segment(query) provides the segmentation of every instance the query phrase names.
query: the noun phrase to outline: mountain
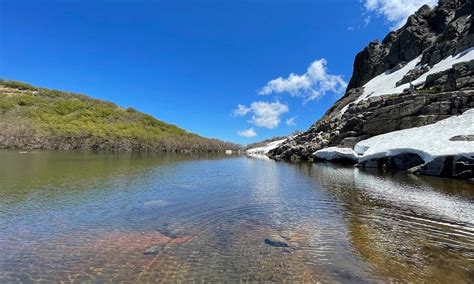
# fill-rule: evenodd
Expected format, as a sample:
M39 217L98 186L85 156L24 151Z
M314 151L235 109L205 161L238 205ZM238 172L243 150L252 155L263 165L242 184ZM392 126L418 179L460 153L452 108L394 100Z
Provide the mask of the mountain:
M228 149L239 150L240 145L202 137L156 119L149 115L140 112L132 108L124 109L110 102L94 99L84 95L64 92L35 87L24 83L1 80L0 85L0 148L67 150L106 150L129 151L178 151L195 152L224 151Z
M459 116L474 107L474 20L472 16L473 0L442 0L433 9L426 5L409 17L406 24L396 31L390 32L381 42L373 41L355 57L353 73L345 95L340 99L313 125L306 132L290 137L277 147L269 151L268 155L277 160L313 160L319 158L313 154L318 151L331 152L335 155L324 155L320 152L320 157L345 157L362 166L369 166L398 169L450 177L474 178L474 128L474 116L466 115L465 126L463 137L453 141L455 145L462 144L473 151L462 152L451 152L440 155L426 156L422 149L405 145L408 149L388 148L362 163L360 159L368 149L360 147L368 138L398 131L402 131L417 127L424 127L454 116ZM391 135L392 139L396 139L397 135ZM438 167L437 171L432 167Z

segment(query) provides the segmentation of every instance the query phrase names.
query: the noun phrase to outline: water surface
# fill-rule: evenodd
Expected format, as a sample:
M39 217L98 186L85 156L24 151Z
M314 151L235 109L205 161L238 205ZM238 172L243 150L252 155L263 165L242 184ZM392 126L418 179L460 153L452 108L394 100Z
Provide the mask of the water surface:
M72 282L93 281L159 282L192 281L233 282L237 281L354 282L396 281L468 283L474 279L474 184L453 180L414 176L401 173L381 173L321 164L289 164L237 156L197 155L116 154L65 152L34 152L20 155L17 151L0 151L0 282ZM272 246L272 242L285 243L287 247Z

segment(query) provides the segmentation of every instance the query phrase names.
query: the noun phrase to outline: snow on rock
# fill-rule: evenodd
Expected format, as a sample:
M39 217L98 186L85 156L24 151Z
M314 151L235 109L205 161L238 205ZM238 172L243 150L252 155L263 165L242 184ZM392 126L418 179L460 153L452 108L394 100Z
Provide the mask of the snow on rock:
M411 61L399 70L391 73L386 72L374 78L364 85L364 91L357 101L373 97L390 94L400 94L406 89L410 87L410 82L397 87L396 83L402 79L407 73L413 69L419 68L423 67L418 65L421 60L421 55L415 59ZM470 48L454 56L449 56L433 66L430 70L411 82L412 85L417 86L423 85L429 75L441 72L451 68L455 64L472 60L474 60L474 48Z
M411 84L416 87L424 84L429 75L441 72L451 68L455 64L472 60L474 60L474 46L454 56L449 56L433 66L429 71L423 74L418 78L412 81L397 87L396 83L400 81L408 72L414 69L419 69L425 67L419 65L422 55L407 63L405 66L398 70L393 72L387 71L373 78L363 86L364 90L361 96L355 100L355 104L361 101L372 97L376 97L384 95L397 94L403 93L404 90L409 88ZM341 115L347 110L348 106L345 106L341 111Z
M404 153L411 153L418 154L425 162L429 162L438 156L458 155L470 158L474 157L474 141L453 141L449 139L455 136L470 135L474 135L474 109L471 109L458 116L454 116L429 125L392 132L380 135L361 141L355 145L355 153L360 154L359 163L370 159L388 156L394 156Z
M349 148L328 147L317 151L314 154L315 157L320 159L329 160L327 161L342 159L349 159L357 162L359 158L357 154L353 149Z
M400 81L408 72L414 69L421 68L417 66L421 60L422 56L420 56L406 64L404 67L394 72L387 71L377 76L364 85L364 91L362 95L355 101L357 102L372 97L384 95L389 94L395 94L402 93L404 89L409 88L409 83L396 87L396 83Z
M246 154L249 155L264 155L268 153L270 151L276 148L281 144L287 140L286 138L284 139L273 141L269 143L264 146L259 147L246 150Z

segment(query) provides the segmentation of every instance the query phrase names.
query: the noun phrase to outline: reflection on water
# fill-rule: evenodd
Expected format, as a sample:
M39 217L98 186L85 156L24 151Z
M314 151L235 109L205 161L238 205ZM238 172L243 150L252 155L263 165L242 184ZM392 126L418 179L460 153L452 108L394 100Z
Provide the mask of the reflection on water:
M172 281L217 281L254 280L311 282L316 281L371 282L375 280L467 283L474 278L474 192L472 184L458 181L406 175L398 173L384 174L318 164L287 164L264 160L206 155L111 154L40 152L23 155L13 151L0 151L0 282L115 281L141 282ZM283 247L271 246L272 242L287 244Z

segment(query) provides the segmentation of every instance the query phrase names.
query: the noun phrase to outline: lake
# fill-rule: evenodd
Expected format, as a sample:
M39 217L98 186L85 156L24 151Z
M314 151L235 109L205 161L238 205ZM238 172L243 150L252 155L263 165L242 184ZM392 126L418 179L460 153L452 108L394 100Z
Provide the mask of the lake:
M38 151L21 154L17 151L0 151L0 283L22 283L77 282L172 282L187 281L234 282L238 281L313 282L356 282L397 281L467 283L474 279L474 184L462 181L410 175L403 173L366 171L351 167L305 163L291 164L244 157L207 154L124 154Z

